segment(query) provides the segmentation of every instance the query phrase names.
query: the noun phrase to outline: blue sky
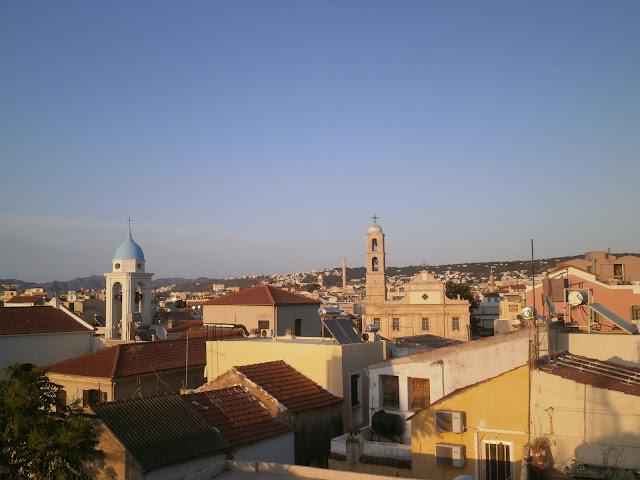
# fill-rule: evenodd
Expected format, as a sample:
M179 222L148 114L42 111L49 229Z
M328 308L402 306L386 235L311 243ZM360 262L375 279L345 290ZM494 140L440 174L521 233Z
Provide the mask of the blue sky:
M530 238L534 239L537 257L579 254L589 250L640 251L640 88L640 2L564 1L526 2L419 1L57 2L0 2L0 161L4 169L0 197L0 277L37 281L63 280L110 271L113 252L127 234L126 218L132 216L134 238L146 252L147 270L163 276L215 277L284 272L339 266L345 257L349 266L364 265L364 236L375 212L387 238L387 265L436 264L530 258Z

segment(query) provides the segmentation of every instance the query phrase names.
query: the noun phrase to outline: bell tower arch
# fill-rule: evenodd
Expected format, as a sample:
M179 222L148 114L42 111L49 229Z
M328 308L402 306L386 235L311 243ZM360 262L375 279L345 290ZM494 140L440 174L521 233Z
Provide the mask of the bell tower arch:
M386 299L386 295L387 291L386 286L385 261L384 234L381 228L376 222L378 217L374 215L373 217L374 223L370 226L366 235L367 247L366 254L367 258L366 275L366 299L367 303L376 304L383 303Z

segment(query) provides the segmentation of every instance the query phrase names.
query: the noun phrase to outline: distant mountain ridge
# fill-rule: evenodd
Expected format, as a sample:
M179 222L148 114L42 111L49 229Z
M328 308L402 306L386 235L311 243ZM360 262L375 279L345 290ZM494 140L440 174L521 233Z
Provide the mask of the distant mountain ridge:
M421 265L400 267L386 266L386 272L388 276L413 276L421 270L426 269L436 274L442 274L448 270L471 273L477 278L488 277L492 265L498 279L502 273L520 270L531 270L531 260L516 260L511 261L476 262L441 265ZM202 277L195 279L189 279L181 277L168 277L152 280L152 288L166 287L173 285L180 286L189 291L210 291L213 283L223 283L227 286L237 286L241 288L246 288L269 280L271 275L257 275L225 279ZM58 283L58 293L80 290L100 290L105 288L105 279L103 275L93 275L86 277L80 277L67 281L55 281L42 283L28 282L16 279L0 279L0 284L18 283L22 289L28 288L41 287L48 291L52 291L54 282ZM556 257L535 260L535 269L537 274L555 266L558 262L578 258L583 258L584 254L572 256ZM347 280L364 279L366 271L364 267L347 268ZM324 278L324 286L340 285L342 281L341 276L329 276ZM303 279L303 283L312 283L317 281L317 276L308 274ZM640 253L611 253L617 257L631 255L640 257ZM316 269L320 271L341 271L341 266L327 269Z

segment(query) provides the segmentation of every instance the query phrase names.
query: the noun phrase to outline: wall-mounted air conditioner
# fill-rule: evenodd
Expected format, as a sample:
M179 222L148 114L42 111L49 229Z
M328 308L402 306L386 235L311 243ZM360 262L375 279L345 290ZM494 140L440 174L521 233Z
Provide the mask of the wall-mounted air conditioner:
M272 337L273 335L273 329L261 329L261 331L260 333L262 337Z
M442 443L437 443L435 453L436 461L436 465L440 466L463 467L465 462L465 446L463 445Z
M462 433L465 431L465 412L461 411L436 410L435 415L435 430L447 432Z

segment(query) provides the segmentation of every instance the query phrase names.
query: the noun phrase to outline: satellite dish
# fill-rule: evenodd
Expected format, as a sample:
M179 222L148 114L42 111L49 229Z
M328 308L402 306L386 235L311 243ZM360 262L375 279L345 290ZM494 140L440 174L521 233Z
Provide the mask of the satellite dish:
M575 306L586 305L588 302L588 292L574 291L569 293L568 297L568 301L570 305Z
M551 316L555 316L557 315L554 303L553 302L549 296L545 296L545 300L547 307L547 308L551 314Z
M526 320L530 320L534 318L535 318L536 312L534 308L532 307L526 307L522 309L522 317Z
M156 330L156 335L158 339L166 339L167 337L167 330L163 327L158 327Z

